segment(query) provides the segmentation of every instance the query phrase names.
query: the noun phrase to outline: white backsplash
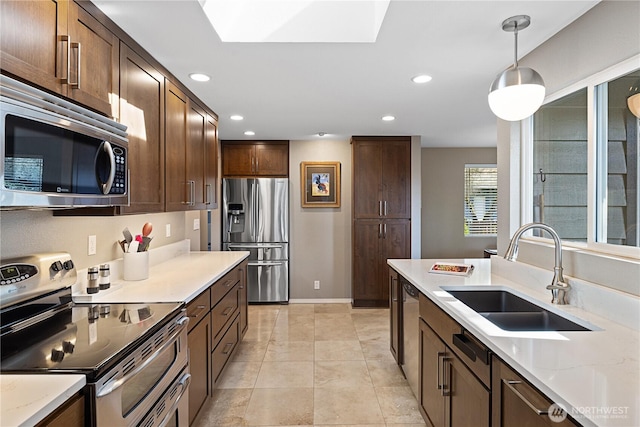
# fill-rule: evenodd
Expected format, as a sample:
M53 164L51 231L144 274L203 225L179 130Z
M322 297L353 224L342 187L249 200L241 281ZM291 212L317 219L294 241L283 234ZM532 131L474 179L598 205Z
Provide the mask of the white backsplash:
M149 261L150 267L157 265L190 252L190 246L191 244L189 239L185 239L177 242L149 250ZM110 278L112 286L109 290L99 292L100 295L127 285L127 281L123 281L123 258L118 258L107 263L110 268ZM86 294L88 268L77 270L78 277L76 283L72 287L72 293L76 302L90 302L92 294Z

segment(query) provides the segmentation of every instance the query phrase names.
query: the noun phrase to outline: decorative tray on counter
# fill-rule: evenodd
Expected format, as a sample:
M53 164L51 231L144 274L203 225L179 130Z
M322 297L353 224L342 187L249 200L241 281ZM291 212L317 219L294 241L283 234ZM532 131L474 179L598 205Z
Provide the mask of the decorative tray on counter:
M473 273L474 267L472 264L465 264L442 262L438 262L433 264L428 273L446 274L455 275L468 276Z

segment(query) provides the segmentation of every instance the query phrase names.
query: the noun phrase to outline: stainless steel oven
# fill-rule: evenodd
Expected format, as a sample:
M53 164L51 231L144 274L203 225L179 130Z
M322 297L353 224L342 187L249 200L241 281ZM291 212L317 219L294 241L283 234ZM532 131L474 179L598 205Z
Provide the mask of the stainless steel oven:
M14 297L8 305L3 298L0 313L0 332L1 372L8 375L13 373L86 374L87 384L83 391L86 398L86 426L110 426L188 426L188 390L190 382L187 341L188 318L183 303L150 303L76 304L71 301L71 290L68 285L76 280L75 266L67 253L53 253L2 261L0 267L1 286L14 292L26 292L29 298ZM60 288L51 290L50 282L56 283ZM42 284L43 294L37 293Z

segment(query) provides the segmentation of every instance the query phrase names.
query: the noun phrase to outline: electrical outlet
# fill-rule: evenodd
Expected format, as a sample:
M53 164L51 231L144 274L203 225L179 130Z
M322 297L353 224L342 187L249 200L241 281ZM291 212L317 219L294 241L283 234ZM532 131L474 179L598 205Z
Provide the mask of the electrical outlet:
M89 235L88 238L88 250L87 252L89 256L91 255L95 255L97 250L97 242L96 235Z
M165 229L165 237L171 237L171 224L166 224Z
M315 290L319 290L320 288L320 282L319 280L315 280L314 283L314 288Z
M193 220L193 230L199 230L200 228L200 220L201 219L197 218Z

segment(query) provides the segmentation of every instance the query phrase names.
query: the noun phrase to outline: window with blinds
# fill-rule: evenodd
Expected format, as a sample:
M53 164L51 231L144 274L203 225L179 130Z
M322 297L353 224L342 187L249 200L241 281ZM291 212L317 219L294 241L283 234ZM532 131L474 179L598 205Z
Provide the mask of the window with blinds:
M464 236L493 236L497 235L497 169L496 165L465 165L464 217Z

